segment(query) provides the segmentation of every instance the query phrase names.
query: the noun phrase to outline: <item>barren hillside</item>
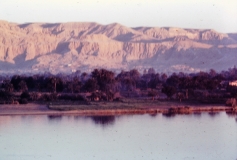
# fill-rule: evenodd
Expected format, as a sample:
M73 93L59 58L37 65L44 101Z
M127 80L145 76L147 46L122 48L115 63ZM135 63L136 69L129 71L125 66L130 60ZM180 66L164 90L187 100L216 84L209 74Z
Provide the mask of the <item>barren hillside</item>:
M152 67L157 71L162 72L194 72L202 70L208 70L212 68L218 71L226 69L237 64L237 37L235 33L229 34L219 33L210 29L205 30L191 29L171 28L165 27L161 28L155 27L144 27L130 28L116 23L107 25L103 25L95 23L36 23L18 24L0 20L0 72L49 72L56 73L63 72L70 73L78 70L85 71L89 71L95 68L105 68L119 71L122 69L127 70L135 68L141 70Z

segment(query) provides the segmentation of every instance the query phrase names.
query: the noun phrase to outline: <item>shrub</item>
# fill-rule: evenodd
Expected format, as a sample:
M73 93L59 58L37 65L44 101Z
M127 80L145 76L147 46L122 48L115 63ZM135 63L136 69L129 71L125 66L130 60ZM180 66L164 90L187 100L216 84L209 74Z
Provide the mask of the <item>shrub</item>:
M74 101L75 100L84 101L85 100L83 96L76 94L63 94L58 97L58 98L62 100L70 100Z
M19 101L20 104L27 104L28 102L29 101L25 98L21 99Z
M151 99L154 100L154 96L155 98L158 94L158 92L154 90L150 90L152 91L148 91L148 96L153 98Z
M234 98L229 98L228 100L227 98L226 105L228 106L235 107L236 105L236 99Z
M34 101L34 100L38 100L40 96L40 94L35 92L34 92L30 94L30 99Z
M14 103L14 96L11 92L7 91L5 91L1 90L0 93L0 100L3 100L3 103L12 104Z
M171 98L176 92L176 88L172 86L165 86L162 88L162 92L167 95L168 98Z
M20 95L21 99L25 99L29 100L30 99L30 95L29 92L26 91L22 92L21 97Z
M53 101L57 99L57 93L54 93L50 94L44 94L41 96L41 100L46 101Z

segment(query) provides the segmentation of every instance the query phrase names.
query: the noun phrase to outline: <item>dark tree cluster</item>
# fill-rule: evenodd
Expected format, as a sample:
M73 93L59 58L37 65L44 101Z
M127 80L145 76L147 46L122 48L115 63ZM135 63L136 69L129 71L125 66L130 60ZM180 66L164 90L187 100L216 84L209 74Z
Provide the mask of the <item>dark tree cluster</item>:
M86 100L82 93L90 93L89 96L94 100L102 99L109 100L113 100L116 93L121 93L124 97L137 96L147 96L153 99L159 95L159 93L164 93L169 99L176 95L180 100L185 97L187 98L195 94L197 98L200 91L204 91L211 92L224 90L229 93L233 97L237 97L237 88L228 85L228 81L237 80L237 70L235 66L234 68L218 73L214 70L210 70L209 72L202 72L189 74L181 73L174 73L169 76L164 73L156 73L153 68L146 70L141 74L135 69L128 71L121 71L117 76L114 72L104 69L95 69L90 74L77 72L70 75L65 75L61 74L57 75L46 74L42 75L33 75L29 76L25 75L15 75L11 77L4 77L0 76L1 81L0 96L0 103L14 103L16 100L21 103L26 103L29 101L35 101L39 100L46 101L51 101L59 99L62 100Z

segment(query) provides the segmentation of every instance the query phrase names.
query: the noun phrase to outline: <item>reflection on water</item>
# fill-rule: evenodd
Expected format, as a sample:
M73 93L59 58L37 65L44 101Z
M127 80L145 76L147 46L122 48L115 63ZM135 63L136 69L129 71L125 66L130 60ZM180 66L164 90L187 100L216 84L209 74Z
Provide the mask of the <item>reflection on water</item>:
M157 115L157 113L148 114L152 117L156 117Z
M237 117L237 112L230 111L226 111L226 114L230 117Z
M115 116L92 116L88 117L91 118L95 124L98 124L103 126L112 125L115 123Z
M219 112L212 111L210 112L207 113L212 117L216 117L215 116L219 115Z
M237 159L237 127L236 123L237 114L232 112L226 112L215 113L211 112L209 113L198 113L185 115L177 114L156 114L113 116L76 116L72 115L66 116L55 115L41 116L0 116L0 159L9 159L15 160L22 159L26 160L37 159L83 159L87 160L100 159L144 160L149 159L166 159L170 160L177 159L200 159L204 160L229 159Z
M175 117L176 114L174 113L169 112L167 113L166 113L161 114L165 117L170 118Z
M168 112L166 113L162 113L163 116L169 118L175 117L177 115L189 115L192 113L178 113L172 112Z
M116 118L120 117L122 116L118 116L110 115L112 116L107 115L103 116L90 116L72 115L68 116L56 115L49 115L47 116L49 120L60 121L61 121L63 117L68 117L68 118L72 117L76 120L85 119L90 119L95 123L93 124L104 126L110 125L114 125ZM200 112L195 112L191 114L179 114L173 113L167 112L169 113L162 113L162 116L169 119L172 118L173 118L178 115L192 115L196 117L201 117L202 113ZM230 111L226 111L226 115L227 115L230 117L234 117L236 120L237 122L237 112ZM213 118L221 114L220 113L215 111L213 112L207 112L210 117ZM22 115L21 118L27 120L29 117L30 116ZM154 118L159 114L150 114L149 113L150 117ZM14 115L10 117L12 118L16 118L20 116L18 116Z
M51 120L61 120L62 119L62 115L48 115L48 119Z
M237 122L237 112L235 111L236 112L230 111L226 111L226 114L230 117L232 118L235 117L235 121Z
M78 120L83 119L81 118L86 119L91 119L94 123L94 124L103 126L112 125L115 123L115 116L107 116L109 115L103 116L84 116L72 115L68 116L56 115L49 115L47 116L50 121L52 120L53 121L61 121L63 117L65 117L69 118L69 119L73 117L73 119Z
M190 115L190 114L195 116L197 117L201 117L202 112L201 114L201 112L187 113L175 113L169 112L167 113L162 113L163 116L167 118L171 118L176 116L179 115ZM209 116L214 118L215 117L219 115L221 113L216 111L215 111L212 111L208 112L208 114ZM226 111L226 114L229 116L233 117L237 117L237 112L230 111Z
M192 114L196 117L201 117L201 112L195 112Z

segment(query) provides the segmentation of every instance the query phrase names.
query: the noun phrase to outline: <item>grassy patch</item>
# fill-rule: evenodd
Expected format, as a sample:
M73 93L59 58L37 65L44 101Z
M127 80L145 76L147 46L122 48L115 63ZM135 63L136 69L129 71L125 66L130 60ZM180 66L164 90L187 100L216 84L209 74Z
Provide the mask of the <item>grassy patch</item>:
M58 110L101 110L118 109L138 109L140 105L130 103L116 102L92 102L89 104L62 104L64 105L57 104L53 104L49 105L49 109Z
M170 108L174 107L174 108L178 107L180 109L176 112L189 112L188 106L198 106L200 107L204 104L201 104L195 101L185 101L181 102L172 100L167 101L163 101L155 100L154 101L146 99L131 99L127 98L120 101L106 102L108 101L83 103L79 102L78 103L72 102L62 103L58 102L54 102L47 107L50 108L48 109L65 111L70 110L141 110L151 108Z

